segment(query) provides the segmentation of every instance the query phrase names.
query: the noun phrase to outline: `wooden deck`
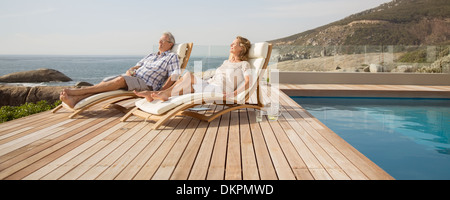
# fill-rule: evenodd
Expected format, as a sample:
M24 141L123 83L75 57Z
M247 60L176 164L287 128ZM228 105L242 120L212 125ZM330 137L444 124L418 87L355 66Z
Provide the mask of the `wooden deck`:
M341 180L363 180L394 179L392 177L302 108L282 91L279 96L282 109L282 114L278 121L272 122L265 119L257 124L255 120L255 113L253 109L241 110L225 115L209 124L189 117L176 117L171 120L160 130L151 130L152 122L145 122L138 118L132 118L127 122L118 121L124 114L112 109L93 108L75 119L68 119L69 112L62 110L55 114L46 112L0 124L0 179L51 179L93 179L108 180L112 179L199 180L322 180L334 179ZM314 88L324 91L340 88L348 89L374 87L384 90L397 87L397 91L409 89L415 90L419 87L425 91L443 90L450 93L450 87L407 86L359 86L327 85L328 89L323 90L324 85L308 86L280 85L281 90L290 89ZM122 104L131 107L134 101L130 100ZM208 105L213 111L222 106Z

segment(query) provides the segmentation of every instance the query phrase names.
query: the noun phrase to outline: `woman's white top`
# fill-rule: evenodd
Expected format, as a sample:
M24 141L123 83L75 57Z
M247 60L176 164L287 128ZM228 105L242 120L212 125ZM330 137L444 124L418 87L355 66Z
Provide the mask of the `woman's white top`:
M235 91L240 84L244 82L245 82L245 76L249 76L251 75L250 64L249 62L245 61L234 63L227 60L225 60L223 64L218 68L217 68L215 73L213 77L209 80L208 81L209 84L213 84L218 86L222 86L222 88L227 89L224 91L230 92Z

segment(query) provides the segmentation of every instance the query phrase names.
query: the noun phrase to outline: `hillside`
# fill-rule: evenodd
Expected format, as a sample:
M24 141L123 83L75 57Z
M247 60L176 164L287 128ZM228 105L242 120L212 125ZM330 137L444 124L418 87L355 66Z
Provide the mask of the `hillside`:
M283 38L270 41L276 45L283 45L288 44L292 45L317 46L344 45L435 45L450 44L450 3L446 0L395 0L391 2L383 4L375 8L364 11L350 16L343 19L315 29Z
M283 38L270 41L279 54L274 57L279 62L278 66L281 71L368 71L368 65L378 65L383 72L396 71L441 73L450 71L449 61L450 43L450 5L449 0L395 0L377 7L347 17L343 19L308 31Z

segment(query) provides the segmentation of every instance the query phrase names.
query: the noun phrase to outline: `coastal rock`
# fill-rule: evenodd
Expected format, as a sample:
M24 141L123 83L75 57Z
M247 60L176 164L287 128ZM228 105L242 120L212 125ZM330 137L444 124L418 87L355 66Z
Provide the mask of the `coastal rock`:
M53 103L59 100L60 92L65 88L67 88L67 86L40 86L36 87L31 87L28 93L27 97L25 101L28 102L37 102L43 100L45 100L50 103Z
M11 83L27 83L48 82L54 81L59 82L66 82L71 81L73 80L62 73L56 70L52 69L36 69L38 70L25 71L13 73L2 76L0 76L0 82Z
M376 64L370 64L369 66L369 70L371 73L384 72L384 69L382 65Z
M82 82L77 82L75 85L75 87L80 87L89 86L93 86L93 84L86 82L80 81Z
M14 106L18 106L26 102L26 98L30 89L30 87L26 87L8 86L0 86L0 97L1 95L0 102L0 106L9 106L7 105Z
M364 67L363 71L366 72L370 72L370 66L365 66L367 67Z
M23 104L27 102L31 102L35 103L41 100L45 100L50 103L53 103L59 100L59 92L68 86L44 86L32 87L16 86L12 86L0 85L0 96L2 97L0 100L0 106L18 106Z
M390 71L393 72L400 72L398 73L412 72L413 68L413 66L411 65L401 65L399 66L398 66L394 69Z

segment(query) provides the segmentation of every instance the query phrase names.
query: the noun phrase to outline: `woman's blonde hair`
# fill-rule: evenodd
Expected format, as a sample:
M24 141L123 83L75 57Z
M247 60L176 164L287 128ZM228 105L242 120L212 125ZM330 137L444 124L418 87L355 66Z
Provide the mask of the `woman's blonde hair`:
M247 39L243 37L239 36L237 36L236 39L238 39L240 44L240 46L242 49L242 50L239 55L239 59L242 61L248 61L249 51L251 47L251 42Z

